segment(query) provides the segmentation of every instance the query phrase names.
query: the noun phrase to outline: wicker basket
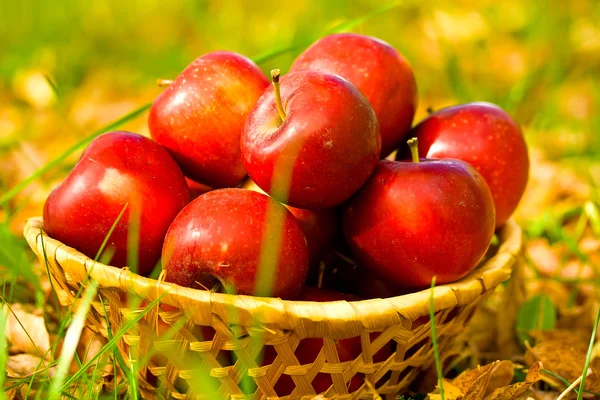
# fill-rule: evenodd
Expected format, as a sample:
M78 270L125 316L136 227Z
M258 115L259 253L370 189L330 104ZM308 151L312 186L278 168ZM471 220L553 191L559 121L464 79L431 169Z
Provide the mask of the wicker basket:
M149 302L160 297L160 306L143 315L133 330L119 339L118 348L128 362L132 345L144 355L153 347L161 353L146 365L139 365L139 385L144 398L209 399L242 398L260 399L277 397L275 386L279 379L287 379L295 388L287 399L311 398L317 395L311 383L318 373L330 374L332 383L324 396L340 399L376 398L378 394L389 399L407 389L422 371L430 367L434 361L428 317L430 297L429 290L391 298L349 302L343 301L320 303L221 294L187 288L142 277L127 270L96 263L81 253L49 237L43 232L41 218L32 218L25 223L24 234L30 246L43 263L46 257L59 300L64 305L72 304L78 291L88 275L98 282L98 292L104 302L94 301L86 323L89 328L107 338L107 318L114 333L128 321L141 314L141 309L131 310L122 300L127 296L139 296ZM500 244L492 250L482 265L461 281L436 287L434 293L435 318L439 347L443 355L451 339L463 331L467 322L480 301L500 283L510 276L522 247L521 230L512 220L499 232ZM321 351L313 362L301 366L294 352L300 341L306 338L323 338ZM350 361L341 362L336 347L337 340L359 336L362 354ZM172 324L181 317L185 322L170 341L157 338L159 324ZM273 362L263 366L256 358L265 346L273 346L276 351ZM382 361L374 362L373 355L385 346L391 346L391 355ZM198 328L212 326L216 332L212 340L202 340ZM349 394L348 386L355 375L361 375L360 387ZM213 393L206 393L204 382L217 382ZM235 355L235 361L228 364L222 354ZM194 359L193 369L185 362Z

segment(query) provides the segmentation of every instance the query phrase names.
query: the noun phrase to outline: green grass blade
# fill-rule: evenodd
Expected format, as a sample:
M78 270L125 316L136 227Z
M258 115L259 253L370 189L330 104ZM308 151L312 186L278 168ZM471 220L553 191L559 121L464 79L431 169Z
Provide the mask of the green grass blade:
M44 78L51 88L54 94L58 100L60 100L62 96L61 92L57 84L52 78L49 74L44 74Z
M77 380L80 374L84 373L98 358L112 346L115 346L117 341L129 330L146 315L149 310L157 304L164 297L165 293L150 303L147 308L138 315L124 325L122 327L104 346L101 350L90 359L81 369L66 380L63 385L62 389L68 388L70 384Z
M132 272L138 273L139 269L139 247L140 239L141 219L142 201L137 195L133 202L133 204L129 213L129 217L127 235L127 265Z
M88 313L98 285L96 281L92 281L85 292L84 296L66 333L63 347L57 367L55 376L51 384L48 395L49 400L58 399L62 391L67 389L69 386L63 386L63 382L67 379L70 365L76 350L76 347L79 342L80 336L83 329L87 313ZM82 368L79 375L87 370Z
M103 300L102 296L99 295L98 297L104 312L105 319L107 323L107 336L109 341L113 339L112 331L112 327L105 304ZM124 371L128 370L127 366L121 354L116 347L113 347L112 350L113 355L113 359L119 364L120 368Z
M577 396L577 400L581 400L583 392L585 388L585 383L587 374L590 364L592 356L592 352L595 340L597 330L600 320L600 308L597 314L594 327L591 336L587 354L582 374L582 378L579 389L579 392Z
M138 117L150 108L151 104L148 103L134 110L122 117L97 130L68 149L56 158L52 160L15 186L9 190L0 197L0 206L1 206L17 195L21 191L43 175L45 173L60 165L61 163L75 152L85 146L95 138L105 132L113 130L126 123Z
M472 95L470 90L467 86L468 79L465 78L460 65L459 59L454 50L448 49L448 53L446 64L446 72L450 88L457 101L462 103L472 101Z
M45 268L52 291L56 299L57 304L61 304L57 294L49 268L49 264L45 248L44 241L44 237L43 232L41 227L40 230L40 237ZM56 309L58 318L62 322L61 310L59 305ZM53 349L52 357L54 358L54 351Z
M400 2L393 2L393 3L377 9L369 13L347 21L325 30L318 37L312 37L306 40L286 46L282 46L275 49L264 52L252 57L253 61L258 64L261 64L276 58L284 54L305 48L320 37L331 34L347 31L369 20L370 19L400 6Z
M129 204L130 203L126 203L119 214L106 235L98 251L95 256L94 261L98 261L98 260L104 251L107 244L111 236L126 210Z
M334 27L327 30L324 34L331 34L344 32L348 31L357 26L368 21L369 20L384 13L394 9L400 6L402 4L399 2L393 2L389 4L373 11L365 15L344 22Z
M136 379L135 380L136 374L136 360L132 358L131 353L130 351L129 356L130 367L130 371L129 373L131 378L129 380L129 386L128 388L129 398L134 400L138 400L139 396L138 395L138 387Z
M5 329L7 318L8 317L4 312L4 307L0 305L1 306L0 311L0 388L4 388L5 372L1 371L6 371L6 366L8 355L7 339L5 333ZM6 395L4 391L0 389L0 400L6 399Z
M434 297L434 292L436 277L434 276L431 283L430 296L429 309L429 313L431 324L431 328L432 342L434 353L436 369L437 374L441 400L445 400L445 395L443 385L443 376L437 339L435 320Z

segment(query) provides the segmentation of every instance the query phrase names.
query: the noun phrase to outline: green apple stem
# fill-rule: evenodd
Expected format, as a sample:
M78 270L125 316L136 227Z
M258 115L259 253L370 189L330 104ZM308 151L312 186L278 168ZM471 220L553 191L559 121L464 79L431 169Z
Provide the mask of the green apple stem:
M418 139L415 137L411 138L407 142L410 148L413 162L418 163L420 162L419 158L418 147Z
M286 116L285 112L283 109L281 100L279 80L280 74L280 69L273 69L271 72L272 82L274 90L275 97L277 110L282 122L285 120Z
M157 84L159 87L163 87L171 85L173 82L173 80L163 79L157 79Z

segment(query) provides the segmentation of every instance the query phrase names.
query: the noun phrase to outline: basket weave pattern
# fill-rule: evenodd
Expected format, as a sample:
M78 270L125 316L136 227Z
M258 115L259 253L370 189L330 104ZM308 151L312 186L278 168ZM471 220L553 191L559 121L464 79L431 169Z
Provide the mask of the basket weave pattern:
M87 327L104 337L109 338L108 321L112 335L133 319L142 317L128 333L118 339L117 346L128 363L131 348L141 357L152 351L158 352L149 362L138 364L140 390L145 398L204 399L261 399L278 397L275 386L283 375L290 375L294 389L287 399L312 398L317 394L311 384L318 373L330 374L332 384L324 395L341 400L362 398L371 399L380 395L390 399L407 388L434 361L428 317L430 298L430 290L386 299L375 299L352 302L341 301L320 303L220 294L186 288L139 276L127 270L104 265L49 237L43 232L41 218L32 218L26 222L24 234L30 246L42 262L47 261L54 287L62 305L72 305L77 292L90 278L98 282L98 294L87 317ZM501 282L509 277L522 247L520 228L510 220L499 234L500 244L496 251L468 276L457 282L436 287L433 295L439 347L442 355L453 337L461 333L478 304ZM295 351L301 340L308 338L323 338L321 350L313 362L301 366ZM352 360L341 362L336 345L337 340L360 336L362 353ZM137 297L149 303L159 298L159 303L141 316L144 308L130 309L123 299ZM258 356L271 345L277 353L271 364L262 366ZM178 325L174 336L169 341L159 337L160 326ZM391 355L382 361L375 362L373 355L391 343ZM347 389L356 374L363 376L360 387L352 392ZM209 340L204 340L202 327L212 327L216 334ZM242 389L248 381L253 382L250 391ZM209 393L206 382L214 384L214 391Z

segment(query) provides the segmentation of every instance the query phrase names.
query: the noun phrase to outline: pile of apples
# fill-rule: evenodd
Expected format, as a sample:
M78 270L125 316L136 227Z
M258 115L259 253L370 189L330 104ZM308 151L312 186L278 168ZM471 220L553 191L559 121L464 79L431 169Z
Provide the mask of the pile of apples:
M470 273L484 257L495 231L506 223L518 204L527 183L529 164L527 148L519 125L500 107L482 101L440 109L412 127L418 98L413 68L397 50L377 38L355 34L334 34L318 40L295 60L288 74L272 71L271 82L251 60L235 52L217 51L196 58L155 100L148 116L150 138L130 132L108 132L92 141L65 181L50 194L44 207L44 230L54 238L94 258L113 227L107 243L113 254L110 264L119 267L137 265L137 272L147 276L160 263L168 282L193 288L240 294L319 301L352 298L386 297L426 288L435 276L438 285L455 281Z

